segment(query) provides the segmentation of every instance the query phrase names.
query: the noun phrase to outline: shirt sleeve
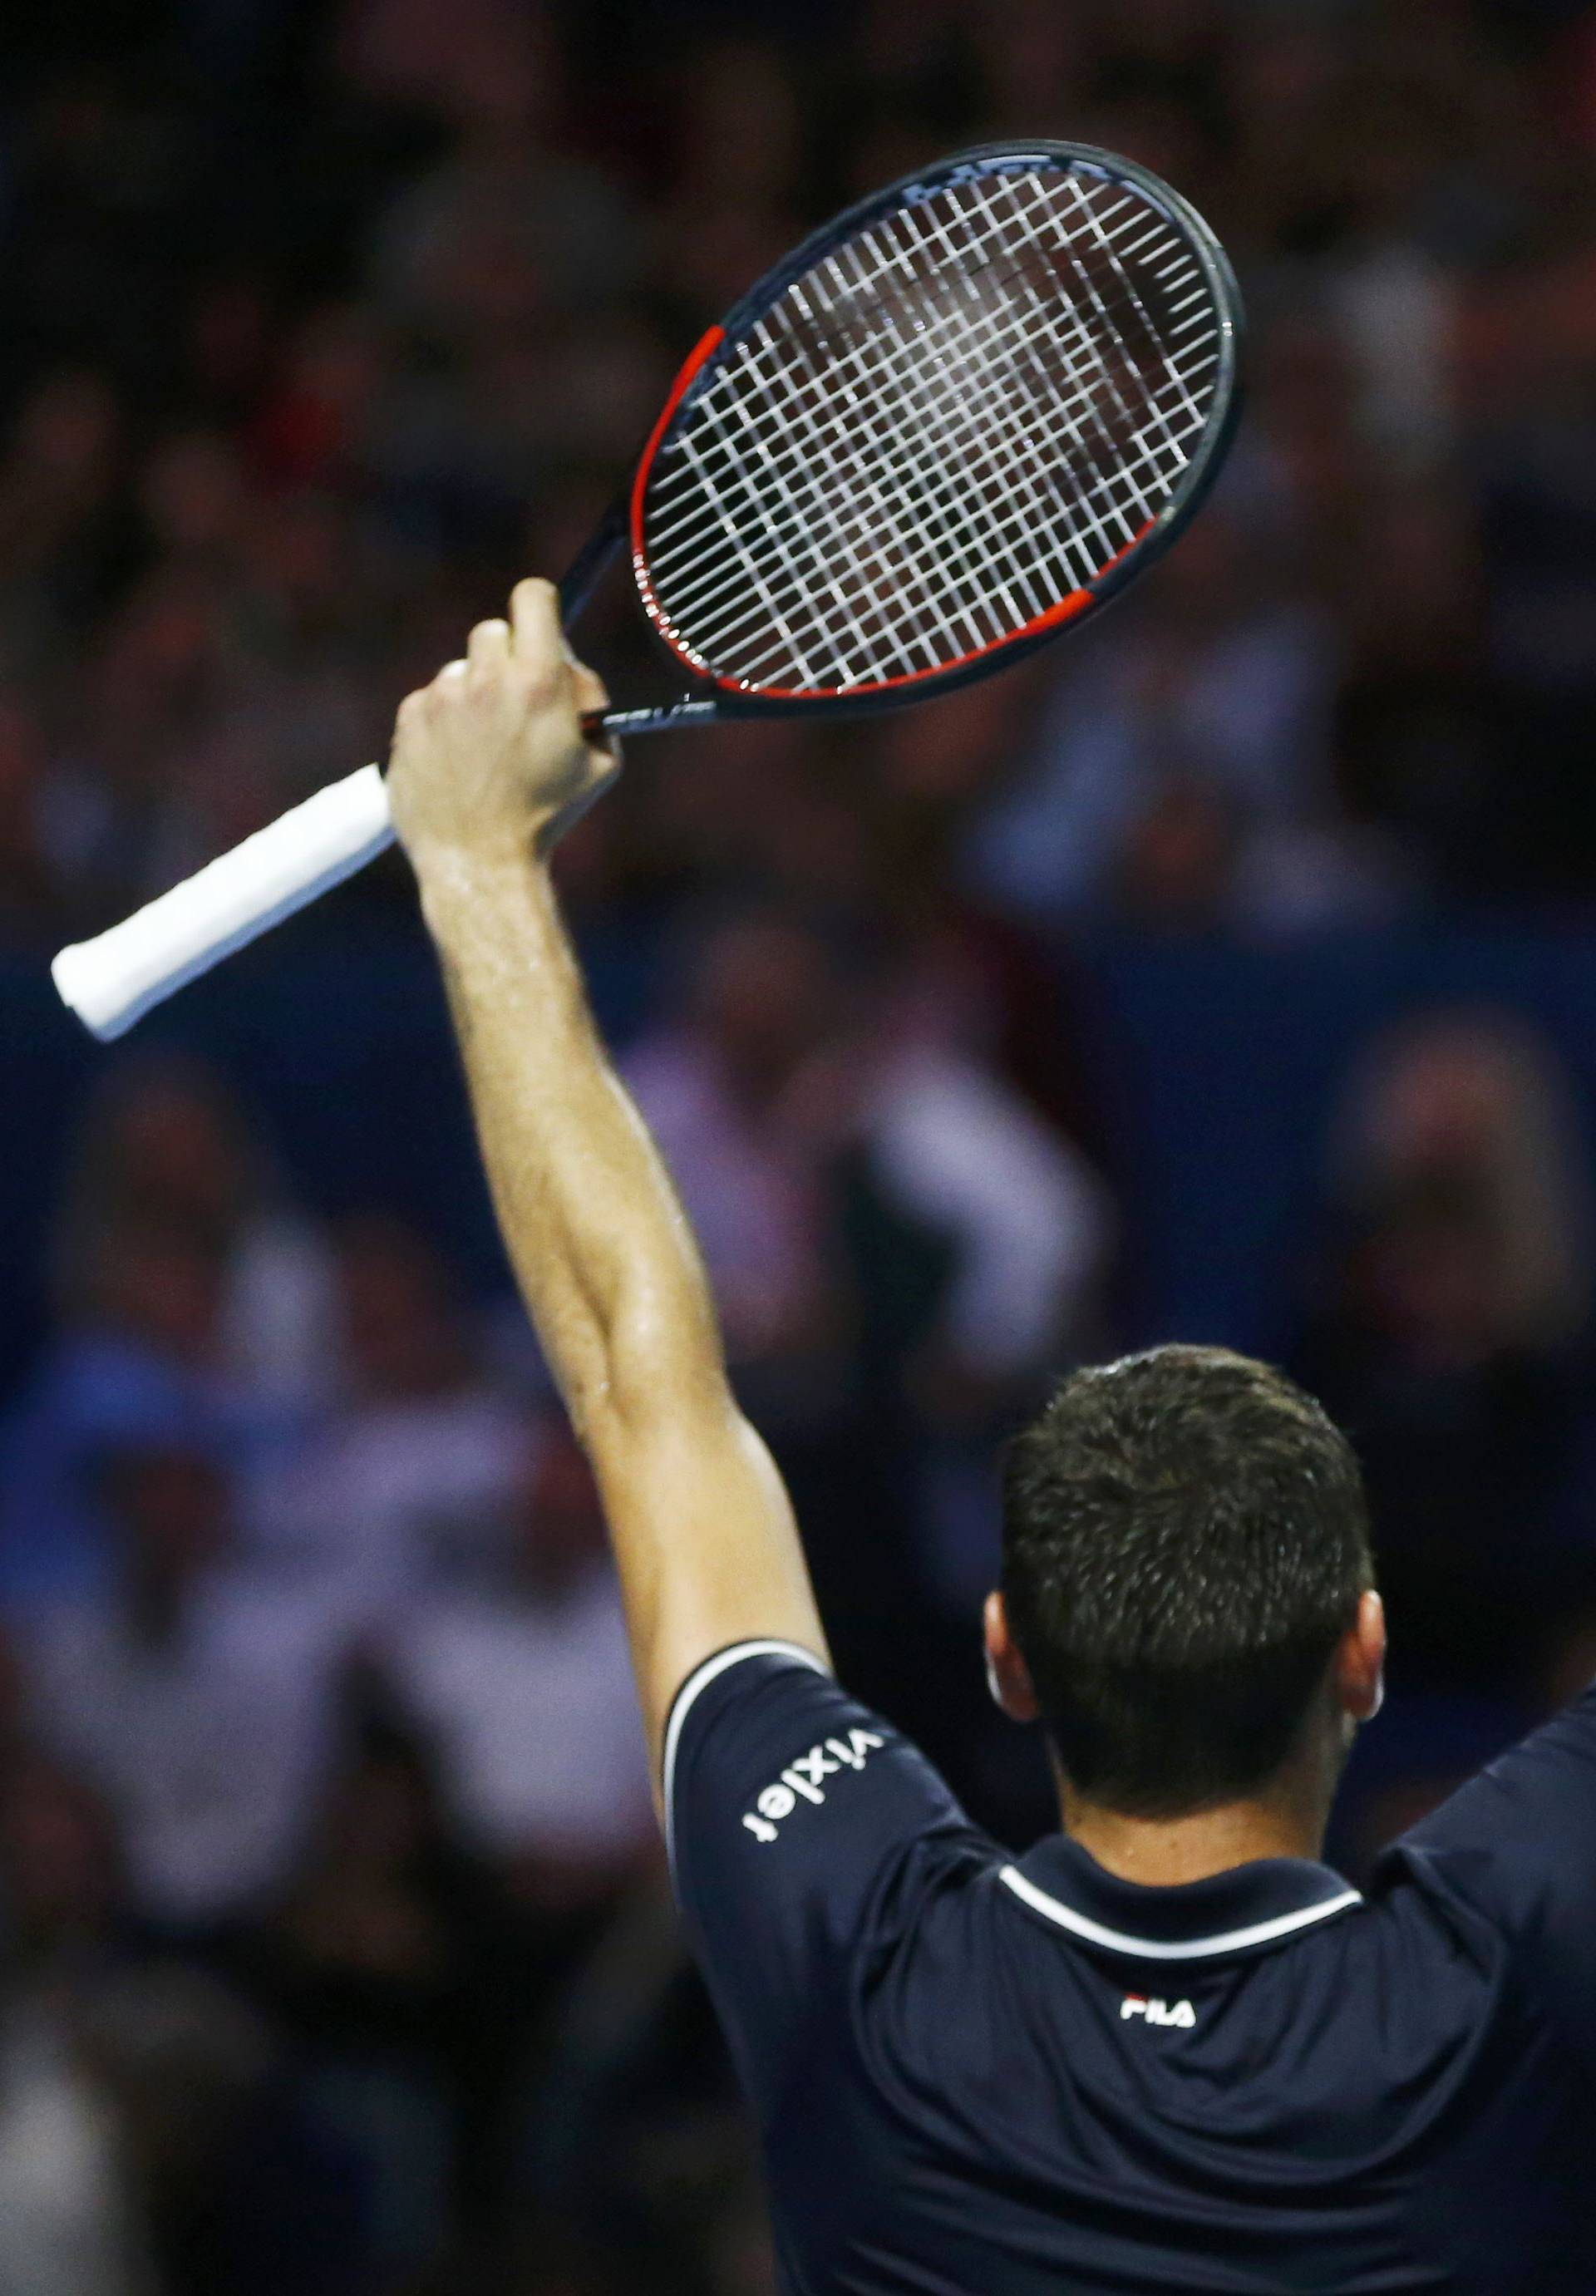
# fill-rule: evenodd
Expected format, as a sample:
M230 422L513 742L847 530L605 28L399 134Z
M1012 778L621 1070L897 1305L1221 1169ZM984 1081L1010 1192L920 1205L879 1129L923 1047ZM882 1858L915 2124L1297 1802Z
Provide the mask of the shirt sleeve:
M1427 1866L1504 1934L1515 1953L1523 1980L1588 2063L1596 2064L1596 1684L1581 1699L1485 1770L1400 1840L1395 1851L1412 1864Z
M814 1655L794 1644L764 1641L736 1644L700 1664L678 1693L667 1728L663 1784L667 1834L677 1899L748 2095L765 2116L815 2033L836 2033L838 2000L863 1959L900 1934L938 1876L974 1856L986 1862L994 1854L925 1759L888 1724L846 1694Z

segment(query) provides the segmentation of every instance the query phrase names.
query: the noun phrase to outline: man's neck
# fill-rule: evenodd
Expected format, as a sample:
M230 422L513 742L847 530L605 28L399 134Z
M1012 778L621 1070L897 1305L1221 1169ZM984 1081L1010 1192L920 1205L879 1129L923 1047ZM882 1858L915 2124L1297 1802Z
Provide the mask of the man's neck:
M1170 1886L1199 1881L1263 1857L1316 1858L1322 1852L1326 1811L1319 1797L1289 1786L1263 1797L1228 1803L1187 1816L1162 1818L1130 1816L1085 1800L1060 1781L1060 1816L1064 1831L1111 1875L1148 1886Z

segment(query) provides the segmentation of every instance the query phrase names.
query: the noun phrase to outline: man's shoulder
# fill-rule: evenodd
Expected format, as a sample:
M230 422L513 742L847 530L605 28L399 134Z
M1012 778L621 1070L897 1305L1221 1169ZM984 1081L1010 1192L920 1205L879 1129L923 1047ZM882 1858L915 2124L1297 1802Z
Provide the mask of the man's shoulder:
M775 1640L742 1643L708 1657L682 1686L667 1726L662 1784L674 1881L686 1923L751 2092L758 2098L777 2085L793 2048L812 2051L822 2003L833 2005L853 1973L878 1966L884 1948L912 1934L934 1898L999 1863L998 1849L967 1817L932 1765L890 1722L843 1691L814 1652Z

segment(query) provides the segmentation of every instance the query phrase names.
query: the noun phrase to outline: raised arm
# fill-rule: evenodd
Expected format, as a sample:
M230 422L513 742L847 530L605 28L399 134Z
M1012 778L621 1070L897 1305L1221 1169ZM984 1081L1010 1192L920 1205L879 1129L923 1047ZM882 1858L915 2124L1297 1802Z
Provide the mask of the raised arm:
M417 873L424 914L442 964L496 1212L524 1298L602 1491L620 1576L642 1705L656 1757L672 1697L692 1669L725 1644L761 1636L797 1643L824 1657L825 1646L787 1495L765 1446L739 1412L728 1385L715 1313L696 1245L661 1160L599 1041L547 871L555 839L601 792L617 768L606 748L584 742L577 712L603 706L600 681L568 657L552 585L527 581L514 592L512 625L487 621L472 631L467 661L454 663L401 707L388 781L397 829Z

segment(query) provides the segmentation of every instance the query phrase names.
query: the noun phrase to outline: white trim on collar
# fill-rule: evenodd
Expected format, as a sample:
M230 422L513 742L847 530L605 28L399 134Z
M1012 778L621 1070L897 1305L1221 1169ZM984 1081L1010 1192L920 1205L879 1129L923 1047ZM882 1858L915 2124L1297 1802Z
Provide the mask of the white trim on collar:
M724 1671L742 1660L754 1656L774 1655L790 1659L828 1677L831 1670L814 1652L795 1643L775 1639L755 1639L730 1645L706 1659L685 1678L672 1702L663 1748L661 1795L667 1858L675 1867L673 1803L675 1764L681 1733L689 1711L702 1692Z
M1146 1940L1104 1927L1043 1891L1011 1865L1001 1868L998 1878L1027 1905L1060 1926L1101 1948L1146 1959L1176 1961L1211 1956L1272 1940L1364 1902L1361 1892L1350 1888L1320 1903L1235 1931L1190 1941Z

